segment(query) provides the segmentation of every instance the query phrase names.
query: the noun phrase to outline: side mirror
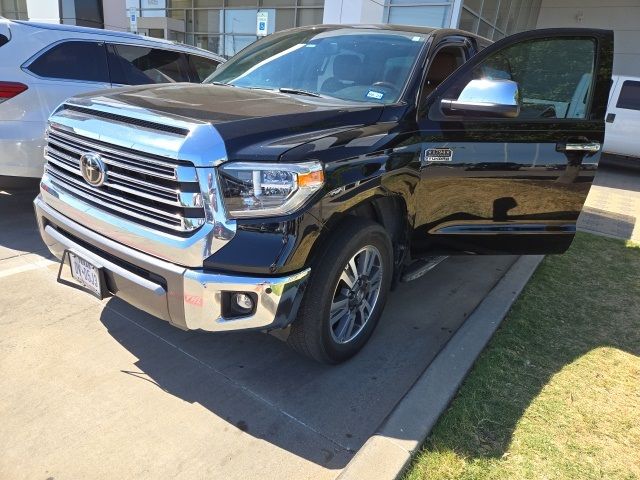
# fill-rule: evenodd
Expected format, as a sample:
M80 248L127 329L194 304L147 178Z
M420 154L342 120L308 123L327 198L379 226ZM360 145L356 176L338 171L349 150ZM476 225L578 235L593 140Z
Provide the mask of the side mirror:
M494 117L514 118L518 116L520 112L519 90L517 82L509 80L476 79L469 82L465 87L457 100L441 99L441 107L444 112L456 115L473 114Z

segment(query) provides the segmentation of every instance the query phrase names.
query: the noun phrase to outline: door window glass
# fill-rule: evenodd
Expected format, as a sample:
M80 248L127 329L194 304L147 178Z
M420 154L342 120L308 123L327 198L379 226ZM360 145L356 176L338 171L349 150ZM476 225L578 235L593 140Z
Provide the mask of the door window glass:
M109 79L106 56L104 44L96 42L68 41L59 44L48 50L29 65L28 70L41 77L108 83Z
M521 106L519 118L586 118L593 82L596 48L595 41L590 38L565 38L539 39L520 42L502 49L487 58L470 72L461 76L442 97L448 99L457 99L463 89L471 79L510 80L518 83Z
M620 92L620 93L616 107L620 108L636 110L640 110L640 82L636 81L625 81Z
M188 60L193 70L197 76L196 81L202 82L206 78L216 69L220 62L215 61L215 60L195 55L187 55Z
M109 57L111 72L112 83L135 85L157 83L188 82L189 78L180 52L168 50L155 49L141 46L121 45L114 45Z

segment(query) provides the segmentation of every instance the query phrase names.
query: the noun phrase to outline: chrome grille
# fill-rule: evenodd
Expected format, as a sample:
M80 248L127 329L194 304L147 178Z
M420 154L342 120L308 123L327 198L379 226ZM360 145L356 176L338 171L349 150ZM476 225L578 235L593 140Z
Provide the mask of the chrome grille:
M46 162L45 171L55 183L80 199L123 217L158 228L181 232L193 231L205 223L205 213L202 204L196 170L190 163L149 154L84 137L52 126L47 131ZM80 170L80 157L89 152L98 153L106 167L106 179L100 187L94 187L85 181Z

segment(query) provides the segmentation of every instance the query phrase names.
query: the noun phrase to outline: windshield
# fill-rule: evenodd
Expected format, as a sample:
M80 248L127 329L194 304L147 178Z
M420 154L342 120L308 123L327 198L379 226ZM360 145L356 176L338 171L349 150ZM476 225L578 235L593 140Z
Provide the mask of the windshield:
M392 103L398 101L427 36L422 34L379 30L345 28L333 30L299 30L267 38L250 46L235 56L206 79L204 83L223 83L241 87L279 90L284 89L285 93L306 95L317 94L352 101L382 103Z

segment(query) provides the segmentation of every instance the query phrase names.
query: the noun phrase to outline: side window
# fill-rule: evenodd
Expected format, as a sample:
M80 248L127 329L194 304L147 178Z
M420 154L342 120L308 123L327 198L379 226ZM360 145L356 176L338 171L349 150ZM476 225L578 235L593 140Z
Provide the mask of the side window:
M158 83L189 82L189 79L185 63L180 52L129 45L111 45L109 51L109 63L111 71L111 79L112 83L135 85Z
M565 38L534 39L509 46L493 54L458 79L444 94L442 98L455 100L459 98L464 88L473 80L509 80L517 83L520 108L519 113L511 118L587 118L595 65L596 45L593 38L567 37Z
M196 76L195 80L201 82L205 80L209 75L215 71L219 64L219 62L212 59L207 58L195 55L186 55L187 58L193 72L195 72Z
M640 82L636 81L625 81L622 86L618 100L616 106L618 108L637 110L640 110Z
M460 47L456 46L451 46L442 48L436 52L434 57L429 65L423 89L423 98L432 93L439 85L465 62L464 50Z
M61 79L109 83L109 78L105 48L103 42L65 41L46 51L28 66L28 70L41 77Z

